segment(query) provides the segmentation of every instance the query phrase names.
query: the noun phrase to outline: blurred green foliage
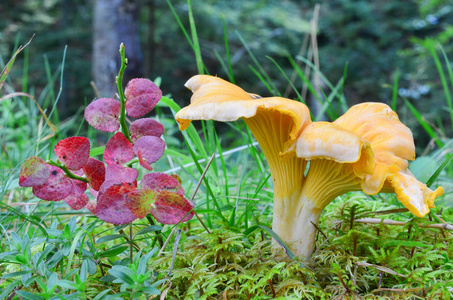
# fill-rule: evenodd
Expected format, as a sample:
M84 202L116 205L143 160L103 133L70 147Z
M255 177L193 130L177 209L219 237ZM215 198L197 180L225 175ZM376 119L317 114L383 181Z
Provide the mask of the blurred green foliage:
M338 83L348 63L347 76L344 92L349 105L365 101L380 101L390 103L392 98L392 86L398 72L399 96L408 98L434 127L446 128L446 135L451 134L450 126L443 88L430 51L420 42L429 39L440 44L451 61L453 54L453 9L453 4L447 0L385 0L373 1L332 0L321 4L317 32L320 69L330 81ZM293 70L286 56L297 56L310 29L310 22L317 1L275 0L222 1L205 0L191 2L204 62L209 73L228 78L218 59L226 63L225 38L223 32L227 33L229 52L236 82L249 91L265 95L270 94L256 77L250 68L253 62L240 39L239 34L274 82L280 93L284 94L288 83L267 55L273 58L289 76ZM91 79L91 47L92 1L84 0L29 0L19 1L5 0L0 5L0 54L3 61L12 54L16 45L25 43L33 33L37 34L29 48L29 81L31 87L41 88L48 82L44 66L46 58L55 73L60 65L64 46L68 45L62 98L58 107L63 118L72 114L87 100L91 101L94 95L89 83ZM188 78L197 73L195 57L171 11L166 0L142 0L140 13L142 51L145 57L145 75L150 78L162 77L162 89L182 104L187 104L191 94L182 86ZM415 131L414 135L420 144L428 144L429 138L400 101L397 108L405 123ZM172 4L183 25L189 31L188 6L186 0L171 0ZM16 68L11 76L20 90L22 69ZM444 61L440 49L435 47L445 69L452 64ZM302 89L302 82L296 80L295 87ZM307 57L308 47L302 56ZM293 92L288 97L297 97Z
M49 81L47 71L51 71L54 81L60 73L65 45L68 47L66 57L61 99L58 107L63 117L68 117L83 105L86 97L92 100L92 90L90 86L91 74L90 68L91 62L91 30L90 25L92 21L91 7L92 1L84 0L69 1L65 0L31 0L17 1L7 0L0 3L0 67L7 62L18 46L24 44L35 34L30 46L26 50L26 54L19 56L9 77L12 81L14 90L21 91L23 87L23 79L28 78L27 92L33 91L33 95L39 95ZM28 69L22 68L24 60L29 60ZM58 91L60 84L56 84L55 95ZM50 99L43 99L44 104ZM48 63L48 70L45 69Z

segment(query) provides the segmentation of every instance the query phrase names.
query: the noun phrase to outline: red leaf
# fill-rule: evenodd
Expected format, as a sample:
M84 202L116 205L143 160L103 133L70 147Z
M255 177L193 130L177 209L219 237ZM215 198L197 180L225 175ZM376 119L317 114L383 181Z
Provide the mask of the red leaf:
M19 185L22 187L29 187L44 184L50 176L50 172L49 165L46 164L44 160L36 156L31 157L26 159L22 165L19 175Z
M134 192L128 193L127 200L126 204L133 214L139 218L143 218L151 212L152 206L156 199L157 192L147 189L143 190L138 190Z
M140 150L139 152L138 150L137 154L139 161L140 165L144 168L150 171L154 170L153 169L150 164L146 162L146 161L143 157Z
M105 180L101 186L98 192L102 193L112 185L117 184L127 183L131 183L137 187L138 170L133 168L124 167L121 165L113 164L107 166L105 176Z
M98 191L105 179L105 175L106 171L104 163L98 160L93 158L89 158L87 162L83 167L83 171L87 178L91 187L95 190Z
M108 180L113 180L119 182L117 183L127 182L131 183L132 182L136 182L136 181L138 177L138 170L133 168L125 167L121 165L109 165L106 169L106 175L105 179Z
M90 147L90 143L88 138L75 136L64 139L58 142L55 146L54 151L56 154L58 159L64 163L69 169L74 170L78 170L82 168L87 162L89 157Z
M151 173L145 174L141 180L141 189L149 189L158 192L165 190L176 193L184 197L184 190L181 185L176 179L171 176L164 173L157 172L155 173Z
M163 224L175 224L181 222L185 222L191 219L194 215L193 206L189 201L182 196L178 194L172 192L166 191L161 191L157 196L154 205L156 207L151 209L151 213L157 221Z
M134 153L133 146L125 136L120 132L115 133L109 140L105 146L104 155L104 160L108 165L113 164L121 164L129 161L134 158Z
M64 199L63 199L71 208L75 210L79 210L83 208L88 204L89 200L88 196L85 194L83 194L78 197L70 196L69 196Z
M85 204L85 208L86 208L93 214L95 214L95 210L97 205L97 200L95 199L89 199L86 205Z
M85 207L88 202L88 196L85 194L88 184L84 182L78 180L70 179L73 185L71 193L65 198L63 199L69 206L75 210L78 210L84 207Z
M135 187L129 183L124 183L120 185L113 185L108 188L99 198L95 209L95 213L98 218L104 221L117 225L126 224L131 222L137 218L130 210L127 206L127 197L129 192L135 191Z
M127 113L130 117L137 118L142 116L146 114L151 111L162 97L162 93L160 89L151 81L147 79L141 78L136 78L129 81L127 85L124 93L127 100L125 105Z
M172 177L180 183L178 184L182 184L181 178L176 174L171 174L171 178Z
M133 122L129 128L131 136L132 141L134 142L139 138L143 136L152 136L159 137L163 134L164 128L162 124L157 121L153 119L147 118L142 118L144 119L139 119Z
M64 173L60 168L53 166L49 165L50 173L49 177L45 183L41 185L33 186L33 194L37 197L44 200L52 201L56 201L61 200L68 196L72 190L72 183L70 179L66 177Z
M121 108L120 102L114 99L108 98L101 98L94 101L87 106L84 113L85 118L90 125L99 130L107 132L114 132L118 130L120 126L119 120L118 119L120 114Z
M161 139L157 137L151 136L143 136L138 139L134 142L133 149L134 153L138 156L138 152L140 151L143 158L145 158L147 163L150 164L155 162L163 155L165 148L165 142Z

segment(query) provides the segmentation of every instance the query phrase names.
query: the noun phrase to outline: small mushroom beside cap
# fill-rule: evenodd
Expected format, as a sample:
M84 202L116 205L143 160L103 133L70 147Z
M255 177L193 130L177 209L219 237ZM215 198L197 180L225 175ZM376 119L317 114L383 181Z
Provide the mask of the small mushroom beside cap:
M308 259L314 250L316 229L311 223L317 224L322 211L334 198L347 192L363 190L366 194L375 194L379 192L396 192L397 199L415 215L421 217L427 214L434 205L434 199L444 193L441 187L433 191L417 180L408 169L408 160L415 159L415 148L411 131L399 121L398 116L387 105L380 103L364 103L352 107L341 117L334 122L311 122L309 110L304 104L296 101L278 97L263 98L246 92L237 86L217 77L198 75L191 78L185 85L194 92L190 105L180 110L175 117L182 130L186 129L192 120L234 121L242 117L262 149L270 168L274 186L274 204L273 229L298 257ZM305 172L308 162L310 163L306 175Z

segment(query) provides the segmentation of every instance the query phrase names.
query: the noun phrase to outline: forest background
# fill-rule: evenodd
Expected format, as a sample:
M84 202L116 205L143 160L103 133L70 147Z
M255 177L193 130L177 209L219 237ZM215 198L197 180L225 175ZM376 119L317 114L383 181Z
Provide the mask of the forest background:
M226 32L236 82L248 91L267 96L269 92L253 72L253 59L248 52L248 47L271 78L282 95L289 98L296 97L286 80L268 56L275 60L290 77L293 70L287 56L300 56L312 61L331 82L338 82L346 69L347 77L344 92L348 105L366 101L391 102L393 84L397 79L399 96L407 98L434 127L446 128L446 134L451 133L444 92L431 52L438 42L449 58L453 57L453 4L448 0L384 1L365 1L331 0L316 6L316 1L288 1L266 0L230 1L194 0L192 6L204 62L209 73L229 79L222 65L226 57L224 32ZM111 96L115 88L113 80L119 64L117 49L120 42L125 42L129 61L126 77L162 78L161 90L169 94L182 106L188 103L191 94L184 86L185 81L198 72L194 54L166 0L96 0L43 0L7 0L0 3L0 55L3 66L19 44L25 44L34 33L33 42L16 61L27 60L27 73L24 78L24 68L13 68L10 76L17 91L26 86L34 87L37 95L49 80L49 70L56 73L61 65L64 50L67 45L62 93L58 105L59 118L65 119L80 112L82 107L94 99L95 93L90 82L94 81L102 96ZM413 117L407 125L412 129L418 145L428 145L431 139ZM176 0L171 2L183 25L189 27L187 1ZM407 107L401 102L398 107L399 113L407 114ZM316 80L315 72L310 72L309 79ZM302 82L295 81L295 85L302 90ZM310 93L305 97L310 104ZM316 37L313 41L313 29Z

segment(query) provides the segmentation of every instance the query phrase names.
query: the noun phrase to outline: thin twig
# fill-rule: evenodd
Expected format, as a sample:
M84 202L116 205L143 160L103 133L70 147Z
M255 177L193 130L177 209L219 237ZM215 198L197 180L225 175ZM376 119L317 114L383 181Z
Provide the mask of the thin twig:
M205 176L210 165L215 157L215 154L213 154L208 162L208 163L204 170L191 198L190 200L193 204L193 200L201 184L201 183ZM157 256L158 257L162 254L167 245L175 231L176 231L178 224L173 227L173 228L170 234L164 243L159 252ZM211 233L204 223L202 221L195 211L194 212L195 216L196 216L202 225L209 234Z
M0 102L1 102L8 99L20 96L24 96L33 99L35 98L31 95L27 93L21 92L15 92L13 93L7 94L4 96L0 98Z
M308 45L309 40L309 36L310 35L306 34L302 43L301 47L297 56L303 56L305 52ZM295 81L297 77L297 70L295 67L290 78L290 82L294 84ZM288 97L291 91L292 87L290 83L288 83L287 86L284 96L286 98ZM302 61L299 61L296 63L298 68L300 68Z
M19 96L23 96L27 97L32 100L33 100L38 109L50 128L54 133L58 131L57 130L56 128L51 122L37 101L34 96L27 93L20 92L16 92L14 93L8 94L0 98L0 102L7 99Z
M359 216L362 217L368 215L381 215L388 214L401 213L410 211L406 208L399 208L395 209L386 210L378 211L373 211L362 214Z
M174 226L170 234L164 243L164 244L161 248L161 249L158 254L157 257L161 257L160 256L163 252L170 240L177 228L177 224L176 226Z
M229 150L226 151L222 153L222 156L227 156L227 155L235 153L258 145L258 142L254 142L250 145L246 145L242 146ZM164 173L168 174L176 172L182 169L188 168L189 167L194 166L197 164L195 162L191 162L181 166L175 167L168 170L164 171ZM203 158L196 161L200 164L203 163L207 160ZM215 154L216 157L219 158L221 154Z
M101 96L98 88L97 87L96 83L94 81L90 81L90 85L92 86L94 93L96 97L97 98L101 98Z
M173 248L172 260L170 268L167 274L167 277L170 277L172 271L174 267L174 264L178 247L181 236L181 230L179 229L178 228L174 243Z
M190 200L193 204L193 201L198 190L207 172L207 171L215 157L215 152L211 157L202 174L191 198ZM197 218L200 222L204 228L209 234L211 233L196 212L194 210L194 213Z
M274 298L276 297L276 293L272 283L272 281L270 278L268 281L270 287L272 291L273 297Z
M407 224L408 222L390 220L388 219L367 218L361 218L363 219L359 219L355 220L355 222L367 224L381 224L390 225L403 226ZM440 224L418 224L419 227L430 228L435 228L448 230L453 231L453 225L447 224L448 223L444 223Z
M422 289L418 288L414 288L402 289L382 288L379 288L372 291L371 290L371 294L383 291L387 291L400 293L417 292L418 292Z
M261 200L257 198L239 197L241 196L226 196L226 198L229 198L243 200L259 201Z
M319 232L327 239L327 237L325 233L320 229L318 225L311 221L310 222L317 230Z

